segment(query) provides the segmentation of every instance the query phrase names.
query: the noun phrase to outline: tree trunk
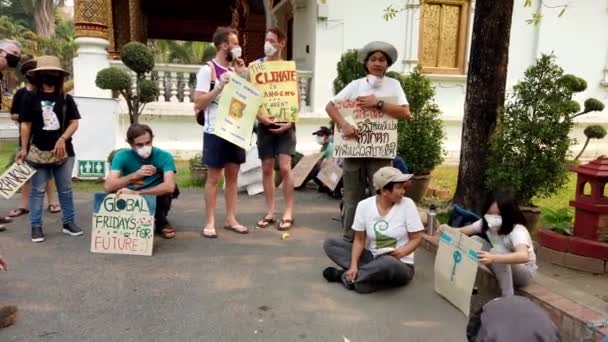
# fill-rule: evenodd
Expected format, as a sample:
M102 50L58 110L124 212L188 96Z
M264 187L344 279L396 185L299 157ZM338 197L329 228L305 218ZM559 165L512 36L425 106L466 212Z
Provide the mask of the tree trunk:
M42 36L47 37L51 37L55 35L55 9L53 4L53 0L38 0L35 2L34 13L34 19L37 33Z
M579 153L575 158L574 161L576 161L581 157L588 145L590 141L590 139L591 138L587 137L583 147Z
M485 183L486 179L485 175L490 138L495 128L498 114L503 110L507 75L508 55L513 6L513 0L477 0L475 4L474 21L470 57L468 69L466 97L465 101L458 181L454 202L479 213L488 193Z

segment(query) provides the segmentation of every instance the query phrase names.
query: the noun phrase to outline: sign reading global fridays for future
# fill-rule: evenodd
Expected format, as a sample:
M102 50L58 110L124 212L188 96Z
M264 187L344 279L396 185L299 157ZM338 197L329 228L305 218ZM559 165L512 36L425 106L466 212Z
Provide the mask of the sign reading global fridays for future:
M356 105L356 101L346 101L344 102L335 104L338 110L350 124L357 128L359 136L355 139L348 139L344 137L341 131L334 138L334 151L333 156L337 158L365 158L394 159L397 152L397 144L398 136L397 132L398 120L386 114L375 108L363 108ZM382 99L387 103L394 103L389 99Z
M154 218L156 207L156 197L152 196L126 195L120 195L101 193L95 193L94 198L94 204L91 239L91 252L96 253L145 255L152 255L154 232Z
M9 199L32 177L36 171L36 170L26 163L20 163L16 162L7 170L0 176L0 196L5 199Z
M238 75L234 74L230 76L230 81L223 90L219 103L214 134L246 150L250 148L253 128L256 118L258 112L263 99L261 94L256 87ZM216 151L218 154L222 151Z
M268 61L252 63L249 67L251 81L262 91L264 99L264 105L261 111L265 111L278 122L297 122L299 109L297 76L296 65L294 61Z

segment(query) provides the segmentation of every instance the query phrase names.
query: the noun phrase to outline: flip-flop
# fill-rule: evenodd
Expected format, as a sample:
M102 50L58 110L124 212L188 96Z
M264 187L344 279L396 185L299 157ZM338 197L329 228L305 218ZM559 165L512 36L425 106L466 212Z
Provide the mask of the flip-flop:
M238 225L226 225L225 224L224 229L228 230L241 234L245 234L249 233L249 229L246 227L240 224L236 224Z
M0 225L0 232L2 232L6 231L6 226L4 225Z
M11 211L8 216L14 218L19 217L21 216L29 213L29 210L28 210L24 208L16 208Z
M47 208L48 212L53 213L57 213L61 212L61 208L60 205L56 204L50 204Z
M202 229L201 234L203 237L208 238L216 238L218 237L216 232L215 229L216 228L206 228L206 227ZM210 231L213 230L213 234L205 233Z
M13 220L9 217L0 217L0 224L2 224L11 223L12 221Z
M277 229L280 231L287 231L291 229L295 221L292 219L282 219L279 224L279 226ZM285 225L286 223L286 227Z
M175 230L171 227L168 226L162 229L161 228L160 235L165 239L169 239L174 238L176 234Z
M262 229L263 229L267 228L276 223L276 218L272 217L272 218L263 217L261 220L256 223L256 227Z

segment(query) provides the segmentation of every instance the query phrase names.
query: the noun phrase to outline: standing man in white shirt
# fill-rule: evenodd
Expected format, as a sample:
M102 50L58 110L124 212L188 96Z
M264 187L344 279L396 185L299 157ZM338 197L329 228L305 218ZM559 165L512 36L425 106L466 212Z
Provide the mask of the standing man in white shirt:
M346 139L356 139L358 135L357 128L345 120L334 104L350 100L356 100L357 106L365 108L375 108L396 119L407 119L411 117L408 101L399 81L385 76L387 70L397 59L397 50L391 44L384 42L371 42L358 51L358 59L364 66L368 76L351 82L328 103L326 110L333 122L337 124ZM382 167L391 165L392 159L360 158L344 158L343 170L344 204L343 239L352 242L354 233L352 229L356 206L365 196L365 191L367 187L373 194L372 179L373 174ZM381 98L394 98L396 103L386 103Z
M360 293L368 293L387 288L407 285L414 278L414 252L421 243L424 229L415 204L411 199L404 196L409 181L414 175L401 173L398 169L391 167L383 167L373 175L373 180L376 196L369 197L358 204L352 228L355 232L353 244L338 238L326 240L323 247L328 257L342 268L327 267L322 274L328 282L342 282L345 287Z
M195 112L201 112L204 123L203 162L208 168L208 173L205 186L205 205L207 222L202 231L203 236L209 238L217 238L217 233L215 228L216 201L218 185L223 172L225 179L225 197L227 213L224 228L241 234L248 234L248 228L238 222L236 216L237 194L237 179L240 167L246 160L246 151L240 147L214 135L214 129L220 95L224 86L228 83L233 72L246 76L247 70L244 62L241 58L242 50L239 44L238 33L235 29L228 27L219 27L213 35L213 42L217 51L215 58L207 64L203 65L197 75L197 82L195 94Z

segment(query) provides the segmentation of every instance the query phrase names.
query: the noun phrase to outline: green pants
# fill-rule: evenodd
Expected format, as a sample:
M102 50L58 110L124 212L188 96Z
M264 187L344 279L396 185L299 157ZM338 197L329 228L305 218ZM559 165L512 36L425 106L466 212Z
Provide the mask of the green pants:
M343 177L344 195L343 199L344 205L343 236L345 240L352 242L354 238L354 232L352 229L357 204L366 197L366 189L368 189L370 194L375 194L372 180L374 173L384 166L391 166L391 159L355 158L345 158L343 165Z

